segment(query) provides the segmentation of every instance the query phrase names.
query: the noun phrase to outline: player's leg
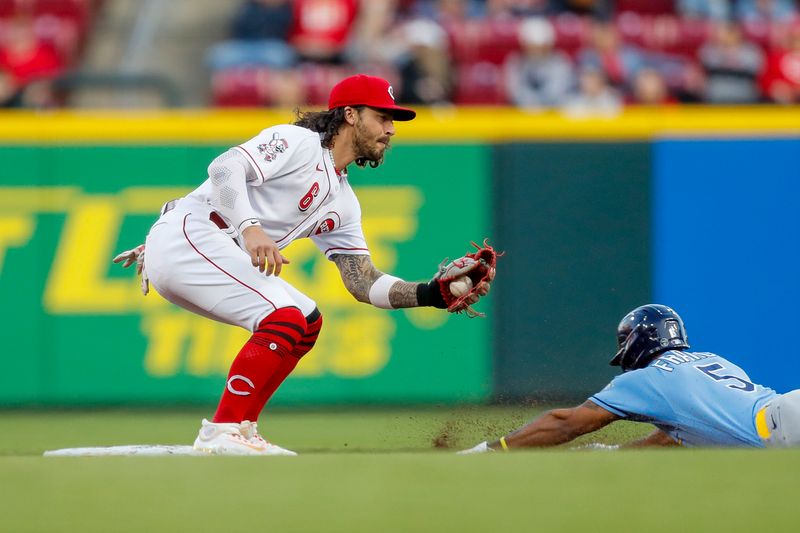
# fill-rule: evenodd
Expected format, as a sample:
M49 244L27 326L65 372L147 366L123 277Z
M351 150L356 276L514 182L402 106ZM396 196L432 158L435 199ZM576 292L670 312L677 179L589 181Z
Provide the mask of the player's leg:
M315 344L321 330L323 318L316 306L313 311L305 317L307 325L305 333L296 344L294 349L289 356L284 358L265 386L259 393L258 401L252 403L251 407L246 416L247 420L256 421L264 407L276 391L298 364L301 358L309 352Z
M288 306L274 309L250 303L252 297L246 290L237 296L238 290L218 304L211 312L228 321L238 321L241 325L259 321L251 338L234 361L228 379L235 379L251 359L249 353L257 346L280 345L280 362L269 370L269 379L263 384L259 383L254 388L254 397L242 402L240 397L226 389L214 418L214 422L225 422L232 418L256 422L264 406L306 353L314 346L322 326L322 317L314 301L280 278L272 276L266 277L250 266L249 261L246 270L242 275L249 285L271 296L277 303ZM246 406L245 411L230 412L228 406ZM253 315L259 308L263 316ZM246 314L247 309L254 310ZM242 363L238 363L241 355Z
M225 389L213 419L214 423L239 422L246 420L255 421L257 417L251 416L255 407L259 409L260 397L264 389L268 387L271 378L286 360L293 359L292 353L306 330L306 321L299 309L295 307L285 307L271 311L259 324L257 328L236 356L231 365Z
M245 434L250 442L262 446L273 454L279 454L284 455L293 453L268 442L258 433L257 421L265 405L288 376L295 368L302 357L311 350L316 341L322 326L322 315L316 307L306 318L307 326L306 332L297 344L289 356L282 359L280 364L268 381L266 385L258 394L257 400L251 403L246 417L247 421L252 421Z
M232 436L238 443L239 435L251 446L262 453L272 455L296 455L295 453L275 445L262 438L257 429L257 416L263 406L265 390L272 390L275 375L281 373L287 361L294 361L293 351L305 332L305 319L297 307L283 307L270 312L261 322L232 362L226 383L212 422L203 421L203 425L195 443L195 449L210 449L214 452L217 447L228 448L229 442L228 432L231 422L238 423L238 434Z
M148 238L146 264L154 287L165 298L198 314L248 329L254 333L234 359L218 408L212 422L204 421L196 443L197 448L239 454L243 434L248 432L243 423L259 399L259 394L285 359L289 358L307 329L304 315L274 276L264 276L251 266L249 256L236 246L230 238L213 225L203 216L187 213L163 226L155 225Z
M795 447L800 446L800 389L779 396L766 407L765 418L771 434L766 443L768 447Z
M269 312L259 323L251 338L233 362L228 377L228 387L232 380L243 374L253 362L252 351L269 343L270 347L283 342L279 350L281 357L276 367L269 369L269 377L263 385L254 384L253 395L242 402L241 391L235 393L228 388L223 392L214 421L219 422L229 419L243 419L241 431L250 444L262 447L268 455L295 455L295 453L268 442L258 433L257 420L266 403L294 369L302 356L309 352L316 341L322 325L322 317L314 302L283 280L275 277L266 278L257 273L251 281L254 287L263 286L263 290L273 295L286 295L298 306L282 308ZM213 312L227 318L239 312L240 307L229 298L222 306L215 308ZM268 359L262 352L255 360L263 362ZM230 413L230 409L244 408L244 412L238 411ZM304 328L302 336L298 336L301 324ZM229 307L227 312L219 307ZM250 318L242 318L246 324ZM313 310L304 316L307 309ZM283 291L276 288L276 283Z
M280 366L273 375L265 388L260 394L259 402L253 404L254 410L249 413L250 420L256 420L266 404L276 391L298 364L301 358L307 354L314 346L321 331L323 320L322 316L314 301L282 279L277 280L305 315L306 323L306 332L297 344L289 357L283 359Z

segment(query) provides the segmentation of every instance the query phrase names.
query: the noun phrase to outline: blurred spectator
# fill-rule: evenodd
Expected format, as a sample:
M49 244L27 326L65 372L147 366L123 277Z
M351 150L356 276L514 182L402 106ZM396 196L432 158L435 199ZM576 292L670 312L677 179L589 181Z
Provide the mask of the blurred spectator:
M616 88L623 91L630 87L635 76L643 61L642 53L636 48L630 45L622 44L614 24L599 21L593 23L591 31L591 46L582 48L579 52L577 58L579 67L583 69L588 68L603 71L608 81Z
M516 18L538 16L542 16L546 15L551 11L550 0L485 0L486 10L485 17L490 18Z
M307 96L300 72L296 69L287 69L289 70L273 71L262 70L258 72L257 81L257 87L261 100L271 106L287 108L294 108L305 104L307 100Z
M613 2L609 0L550 0L550 6L551 12L556 13L568 12L590 16L596 20L609 21L612 12Z
M211 48L208 55L209 66L215 70L247 66L264 66L277 69L285 69L294 66L297 60L294 50L287 42L292 19L292 8L289 0L247 0L235 16L232 26L232 40L219 43Z
M0 44L0 70L4 71L9 79L6 83L24 92L36 82L31 93L37 96L30 100L31 104L42 105L49 104L52 99L52 91L51 80L61 74L64 69L63 62L53 47L37 38L33 29L32 20L24 16L18 16L7 23L6 32L3 40Z
M302 59L322 63L341 64L344 60L344 50L351 35L351 31L359 9L358 0L294 0L292 4L293 8L293 20L289 40Z
M646 67L639 70L634 80L631 98L631 103L641 105L655 106L675 103L676 101L672 96L662 75L657 69L650 67Z
M716 21L730 20L731 15L730 0L677 0L677 11L683 18Z
M484 16L485 10L485 6L481 0L420 0L417 4L417 10L419 15L427 18L431 18L442 24L452 23L472 18L479 18Z
M800 22L793 24L785 38L782 47L770 53L767 60L767 64L762 81L763 92L771 101L783 104L800 103Z
M522 51L509 57L504 67L508 94L512 104L529 108L552 107L561 106L568 93L575 86L575 75L571 62L565 53L554 48L555 40L555 31L551 23L546 18L529 18L519 25L519 38Z
M398 100L409 104L414 103L429 105L445 104L451 102L453 89L455 83L453 70L448 55L448 42L446 32L432 20L418 19L404 25L402 33L408 49L398 62L401 79L401 87Z
M734 10L736 20L740 22L755 23L785 22L791 20L797 13L794 0L736 0Z
M429 105L456 102L476 103L508 101L519 107L589 109L614 112L620 101L649 105L674 102L753 103L766 94L770 100L783 103L798 102L797 85L800 80L800 36L769 55L768 69L761 49L749 38L768 48L779 41L787 31L800 3L792 0L674 0L675 13L670 27L685 32L684 23L702 45L675 52L676 45L653 46L646 38L638 49L630 35L622 38L609 20L616 3L608 0L244 0L231 26L234 40L218 44L208 53L212 68L267 67L268 74L252 84L265 102L288 106L315 92L330 67L302 62L343 65L356 70L385 69L395 77L398 100ZM584 26L571 45L570 33L548 17L561 13ZM0 76L0 103L17 84L15 74ZM487 61L495 70L492 78L478 66ZM643 13L655 13L652 3L642 0ZM623 4L636 12L638 4L633 0ZM255 71L249 71L249 80L255 80Z
M704 100L705 82L705 74L701 65L692 60L684 65L679 74L674 85L671 85L672 92L680 103L702 103Z
M743 40L740 28L733 22L717 22L713 28L711 40L703 45L699 51L699 56L706 78L704 97L707 102L730 104L759 102L760 96L756 81L763 68L764 58L760 48Z
M235 15L232 26L232 37L236 40L270 40L287 41L292 19L292 10L289 0L246 0Z
M566 115L574 117L581 117L597 115L609 117L616 115L621 111L623 101L618 92L610 86L603 71L596 68L588 67L581 70L579 76L579 93L569 96L562 109Z
M418 8L417 4L419 3L418 0L391 0L396 6L393 10L397 17L401 19L408 18L413 18L416 14Z
M702 101L705 79L701 68L694 58L681 55L656 52L649 52L646 57L644 68L657 71L664 82L670 94L680 101L695 102ZM638 73L631 91L636 91L635 85Z
M378 63L394 63L407 47L404 43L404 38L402 29L398 27L395 16L397 12L398 0L371 0L360 4L358 16L347 45L346 58L349 63L361 64Z
M15 82L10 74L0 68L0 108L18 107L20 104L20 93Z

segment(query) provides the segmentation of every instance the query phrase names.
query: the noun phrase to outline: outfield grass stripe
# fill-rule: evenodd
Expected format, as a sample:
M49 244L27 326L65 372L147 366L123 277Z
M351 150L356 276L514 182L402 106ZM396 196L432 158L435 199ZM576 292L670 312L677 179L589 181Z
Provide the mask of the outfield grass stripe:
M150 442L185 443L193 438L203 413L0 413L0 532L270 531L379 532L608 531L795 531L798 515L791 502L796 492L796 466L800 460L800 450L698 450L676 449L613 451L540 450L465 456L431 448L434 437L443 430L452 432L452 443L473 444L483 433L503 431L536 414L528 409L451 409L436 411L277 412L261 421L278 442L308 452L298 457L106 457L66 458L37 456L42 450L71 445L106 445ZM611 444L647 432L648 427L625 423L599 437Z

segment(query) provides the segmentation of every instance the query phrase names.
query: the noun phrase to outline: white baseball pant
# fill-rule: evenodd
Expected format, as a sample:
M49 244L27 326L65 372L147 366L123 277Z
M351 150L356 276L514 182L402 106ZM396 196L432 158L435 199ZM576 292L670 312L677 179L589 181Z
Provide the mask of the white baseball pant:
M222 220L212 221L213 209L209 206L181 198L173 209L163 214L152 227L147 237L145 247L145 269L151 283L161 296L179 306L200 315L222 322L240 326L253 332L262 320L276 309L291 306L298 307L306 317L316 308L316 303L279 277L265 275L252 266L250 256L233 240L231 229L221 227Z

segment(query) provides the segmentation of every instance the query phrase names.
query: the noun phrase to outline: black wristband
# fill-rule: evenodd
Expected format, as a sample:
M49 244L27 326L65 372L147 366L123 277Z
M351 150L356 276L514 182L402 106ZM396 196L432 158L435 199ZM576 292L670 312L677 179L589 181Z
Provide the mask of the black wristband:
M441 293L437 280L433 280L427 283L421 283L417 285L417 291L416 289L418 304L420 306L425 306L446 309L447 306Z

